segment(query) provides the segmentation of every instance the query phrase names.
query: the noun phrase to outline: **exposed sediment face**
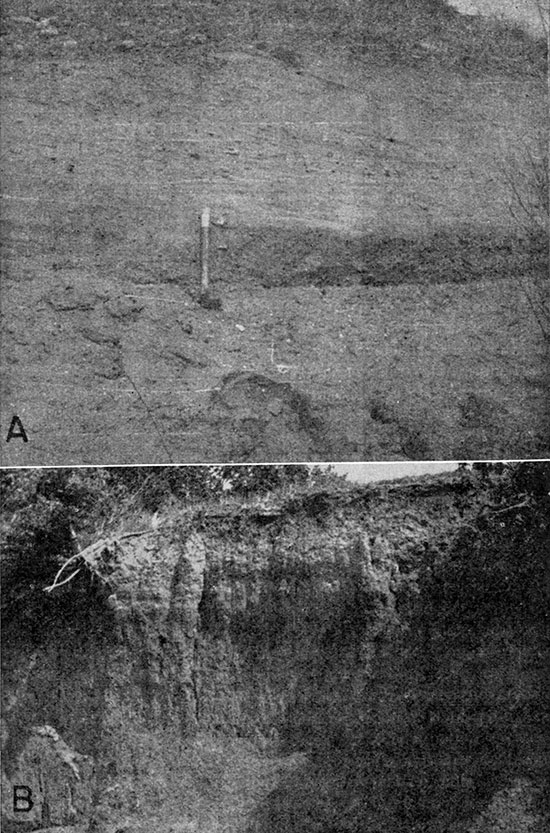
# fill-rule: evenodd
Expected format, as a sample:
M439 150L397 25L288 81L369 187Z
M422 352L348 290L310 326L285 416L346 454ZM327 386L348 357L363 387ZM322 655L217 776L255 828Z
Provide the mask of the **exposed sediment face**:
M40 798L31 831L55 822L107 832L120 819L154 813L208 789L204 763L217 757L208 746L193 746L194 738L221 738L275 756L306 755L304 766L255 813L250 830L265 831L276 821L282 831L315 829L300 814L312 795L315 771L343 805L353 791L398 795L405 780L403 765L424 766L425 760L411 743L417 725L420 745L430 753L444 783L455 765L462 779L449 800L471 799L472 816L480 802L504 788L502 763L477 771L462 764L460 749L443 764L443 751L465 731L452 701L485 712L478 739L485 752L495 743L487 733L514 692L524 708L537 714L543 645L535 626L520 629L508 622L491 622L482 636L456 621L447 638L430 629L419 604L419 574L429 558L442 558L478 511L480 496L469 483L445 476L397 486L337 493L322 491L277 504L269 498L236 508L223 504L200 511L170 511L156 529L102 541L74 581L43 597L40 629L25 619L9 622L4 634L5 693L4 814L7 824L18 824L9 805L13 783L30 783ZM363 811L363 820L390 831L401 810L388 799L391 814L383 818L372 808ZM531 724L518 722L518 757L524 760ZM332 766L346 782L347 799L328 773ZM280 807L291 808L304 827L294 827ZM312 789L299 799L294 789L302 781ZM534 771L544 751L539 743L532 756ZM69 762L82 762L78 780ZM47 738L36 736L41 726L51 731ZM509 677L501 686L498 675L506 669ZM427 815L423 804L413 812ZM441 688L440 673L450 684Z

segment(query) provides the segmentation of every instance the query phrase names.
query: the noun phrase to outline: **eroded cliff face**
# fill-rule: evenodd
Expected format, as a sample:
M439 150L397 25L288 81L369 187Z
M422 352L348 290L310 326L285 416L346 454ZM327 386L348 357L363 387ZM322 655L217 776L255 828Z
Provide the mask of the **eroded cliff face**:
M434 478L422 482L331 494L322 491L277 505L269 500L237 508L221 505L202 511L170 510L157 528L95 543L92 554L72 582L44 596L40 610L11 623L4 635L5 690L4 817L7 831L25 829L11 807L11 785L32 783L40 800L28 830L66 823L84 830L115 831L120 820L186 805L205 788L204 762L192 746L192 738L221 736L249 742L262 752L280 755L305 754L313 761L325 749L342 747L341 773L349 766L349 748L362 725L382 726L406 718L407 701L398 672L408 663L409 697L416 699L414 661L401 654L418 594L417 578L428 551L444 551L462 523L477 511L479 497L472 487L458 478ZM75 793L75 773L68 764L47 768L35 740L45 726L58 734L58 742L87 763L78 782L79 802L66 800ZM250 830L268 830L272 820L260 813ZM280 830L300 829L279 819Z
M34 623L5 635L8 671L13 687L6 712L8 769L24 784L20 761L27 760L29 743L39 723L55 726L75 750L83 750L95 763L92 787L94 791L111 782L117 784L108 801L121 809L136 809L143 800L163 800L169 791L163 764L177 751L177 742L197 731L196 670L196 649L200 600L202 595L205 566L205 547L200 537L183 522L172 525L167 533L137 534L96 542L92 556L73 585L60 588L42 610L44 627L36 629ZM140 775L150 786L140 798ZM81 813L78 820L86 823L92 814ZM35 772L29 773L29 782L36 783ZM40 822L50 822L46 811Z
M397 605L407 605L412 588L411 578L425 549L451 530L463 497L435 495L421 499L415 508L407 499L389 506L379 495L332 502L328 495L318 495L296 506L286 506L283 511L267 505L250 516L211 515L202 522L208 553L204 590L200 605L199 664L199 711L201 727L222 730L244 736L283 740L291 748L309 745L306 737L298 738L290 716L301 701L309 712L321 699L334 700L345 676L348 684L363 686L369 673L369 661L376 639L390 627L398 627Z

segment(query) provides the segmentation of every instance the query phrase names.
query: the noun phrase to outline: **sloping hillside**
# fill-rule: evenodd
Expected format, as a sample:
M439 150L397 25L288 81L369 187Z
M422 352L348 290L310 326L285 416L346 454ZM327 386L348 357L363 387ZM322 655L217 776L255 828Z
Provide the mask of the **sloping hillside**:
M5 350L1 426L18 413L31 440L4 445L6 463L35 464L489 458L546 456L549 433L546 388L548 245L543 183L547 124L546 44L512 27L461 16L438 0L350 2L150 2L33 2L24 16L19 2L2 3L2 121ZM212 210L211 294L222 303L207 309L199 303L198 215L206 205ZM314 417L304 424L292 402L297 396Z

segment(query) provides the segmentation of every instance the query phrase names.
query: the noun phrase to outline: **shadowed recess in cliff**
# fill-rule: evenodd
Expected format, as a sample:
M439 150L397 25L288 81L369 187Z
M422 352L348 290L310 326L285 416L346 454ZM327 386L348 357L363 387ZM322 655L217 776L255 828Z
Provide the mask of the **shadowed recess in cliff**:
M418 596L410 616L387 627L354 667L364 669L359 687L347 671L345 657L338 655L340 678L335 674L330 699L311 701L301 688L299 701L287 715L289 734L308 747L308 758L297 777L284 779L256 813L248 833L313 831L411 830L427 831L452 830L474 832L546 830L550 811L544 789L550 724L545 695L549 650L547 635L548 586L547 555L549 540L548 497L538 500L511 493L503 503L486 505L479 514L461 528L448 547L431 547L424 555L418 579Z
M56 727L65 740L84 754L94 756L101 749L103 721L107 707L105 696L109 683L106 659L116 645L113 617L86 581L77 581L71 591L33 605L27 603L20 619L12 623L3 623L2 658L2 678L8 701L3 715L4 729L3 765L9 773L25 744L33 725L50 724Z

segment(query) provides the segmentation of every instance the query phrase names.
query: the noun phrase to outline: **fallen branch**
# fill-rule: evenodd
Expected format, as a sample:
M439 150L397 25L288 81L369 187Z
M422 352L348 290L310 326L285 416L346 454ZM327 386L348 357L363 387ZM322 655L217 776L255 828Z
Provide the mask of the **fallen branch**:
M80 568L73 573L70 577L62 582L58 583L59 578L67 566L73 561L80 557L81 557L81 553L77 553L67 560L62 566L56 575L53 582L50 586L43 588L44 592L50 592L56 588L65 584L79 572Z
M524 508L531 507L531 499L527 498L519 503L503 508L499 510L492 513L492 517L499 515L504 514L508 512L518 510Z
M58 587L60 587L66 584L80 572L81 568L76 569L69 577L58 583L55 583L49 587L44 589L45 591L50 592Z
M57 573L52 584L43 588L43 591L49 593L58 588L68 583L81 571L82 567L86 567L95 575L103 581L106 581L98 563L105 552L112 554L117 548L121 540L137 537L150 534L156 531L151 529L138 532L131 532L123 534L117 538L107 539L101 539L75 554L65 561ZM68 565L77 560L82 558L83 564L79 567L67 578L60 582L59 579Z

